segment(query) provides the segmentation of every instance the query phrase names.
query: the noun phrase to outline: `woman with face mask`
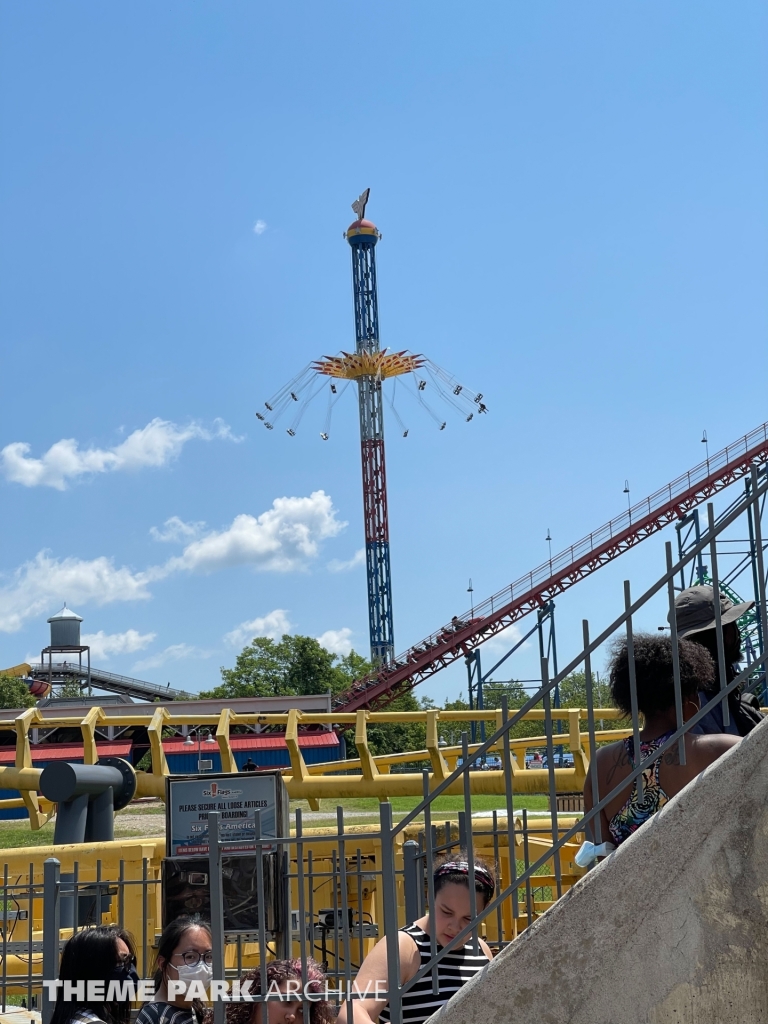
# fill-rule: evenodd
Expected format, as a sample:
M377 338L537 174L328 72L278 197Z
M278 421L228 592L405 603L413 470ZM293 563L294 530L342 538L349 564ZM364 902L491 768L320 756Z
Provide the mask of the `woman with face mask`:
M106 1024L128 1024L131 1013L131 996L135 994L139 979L136 969L136 958L131 935L116 926L100 926L79 931L68 940L62 953L58 980L69 983L70 992L65 994L63 986L58 988L51 1024L88 1024L102 1022ZM73 992L75 998L64 998ZM126 987L125 981L133 984Z
M212 978L212 939L209 924L197 915L190 917L179 917L167 925L160 938L154 975L155 991L154 999L143 1007L136 1019L136 1024L203 1024L204 1006L199 996L202 989L207 989ZM176 983L169 988L170 981Z

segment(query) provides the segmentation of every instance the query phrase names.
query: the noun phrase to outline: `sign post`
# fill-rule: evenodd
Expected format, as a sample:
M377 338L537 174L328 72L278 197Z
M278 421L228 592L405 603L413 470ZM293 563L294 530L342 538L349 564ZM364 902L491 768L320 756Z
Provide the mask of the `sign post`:
M206 774L201 776L170 776L166 778L167 855L172 857L183 856L208 856L208 814L215 810L219 815L219 837L227 846L227 853L255 851L256 812L260 811L262 838L275 838L284 836L288 821L289 805L287 791L280 772Z

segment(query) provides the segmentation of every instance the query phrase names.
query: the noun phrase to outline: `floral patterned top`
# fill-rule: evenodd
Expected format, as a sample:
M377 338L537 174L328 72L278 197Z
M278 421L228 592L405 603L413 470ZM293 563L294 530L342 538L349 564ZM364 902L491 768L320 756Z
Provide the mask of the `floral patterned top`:
M659 784L660 757L644 770L642 774L642 799L638 793L637 779L633 784L629 798L623 806L609 821L609 830L614 843L617 847L666 804L669 798ZM641 741L640 759L644 760L667 740L671 733L669 732L649 742ZM624 739L624 746L630 759L634 764L634 744L632 736Z

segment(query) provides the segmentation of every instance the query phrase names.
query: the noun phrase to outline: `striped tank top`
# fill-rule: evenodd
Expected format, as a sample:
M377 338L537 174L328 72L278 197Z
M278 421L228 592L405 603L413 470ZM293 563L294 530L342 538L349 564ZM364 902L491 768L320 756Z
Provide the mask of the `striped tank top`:
M473 954L471 943L451 951L430 971L402 996L402 1024L422 1024L490 962L480 947L478 954ZM415 941L420 954L420 970L431 960L431 938L419 925L414 924L401 929ZM438 973L438 996L432 993L432 973L436 968ZM391 1021L388 1005L380 1012L379 1021L383 1023ZM435 949L439 952L444 948L438 944Z

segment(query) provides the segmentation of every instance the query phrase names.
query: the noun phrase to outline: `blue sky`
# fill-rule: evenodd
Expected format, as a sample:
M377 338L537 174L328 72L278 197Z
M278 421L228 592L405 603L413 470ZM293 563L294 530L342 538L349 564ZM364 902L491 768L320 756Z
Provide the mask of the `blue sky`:
M0 4L0 328L3 387L0 476L4 526L0 540L0 665L13 665L46 643L46 620L65 600L79 612L103 667L195 689L213 686L247 634L288 628L367 652L365 577L360 565L336 572L363 547L358 428L352 389L337 408L328 444L319 439L324 411L310 409L296 438L263 429L253 413L311 359L354 345L349 251L341 235L351 220L350 201L370 185L369 214L384 234L378 253L382 345L425 353L485 397L491 413L440 432L427 416L410 415L406 440L388 419L387 449L396 643L401 650L466 608L469 576L481 599L545 559L547 528L558 551L623 509L625 479L638 500L701 459L704 428L713 452L765 420L768 222L766 84L767 11L764 4L637 2L274 4L243 2ZM619 607L623 578L647 583L662 569L660 542L652 541L576 588L557 603L561 657L574 650L585 614L599 626ZM439 699L464 685L458 665L419 689ZM522 651L514 674L535 673L536 651Z

